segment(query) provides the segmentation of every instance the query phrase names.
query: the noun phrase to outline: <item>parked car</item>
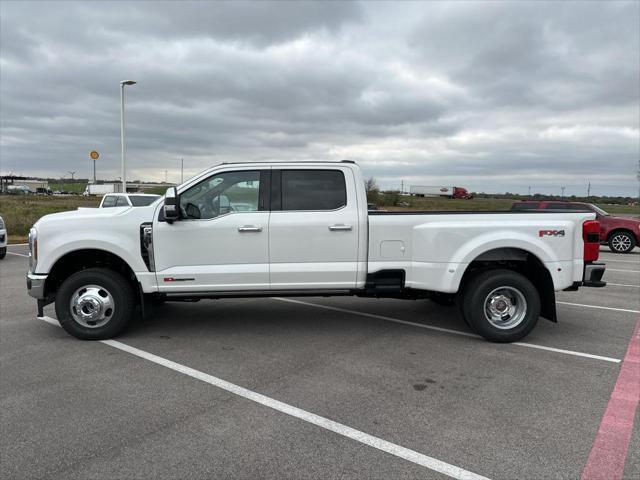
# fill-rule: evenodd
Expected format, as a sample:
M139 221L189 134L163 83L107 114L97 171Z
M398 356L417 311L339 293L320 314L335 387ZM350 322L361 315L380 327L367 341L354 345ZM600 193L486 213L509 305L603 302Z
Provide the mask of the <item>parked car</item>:
M6 190L8 194L17 195L28 195L31 193L28 187L23 185L10 185L8 186L7 186Z
M580 202L552 201L522 201L512 204L511 211L537 210L545 210L586 211L596 213L596 219L600 224L600 240L601 244L608 245L611 251L615 253L629 253L633 250L635 246L640 244L640 219L638 218L615 216L592 204Z
M120 207L126 206L131 207L131 206L136 207L146 206L151 204L161 197L155 194L147 194L137 193L133 194L113 193L104 196L100 204L99 208Z
M283 162L224 164L207 170L179 186L168 188L164 199L145 207L122 209L85 209L47 215L36 222L29 234L30 265L27 280L28 293L37 299L39 316L46 304L55 303L57 317L65 331L81 339L105 339L117 335L129 324L136 311L145 311L146 302L193 301L209 298L273 296L333 296L390 297L404 299L452 299L459 305L462 316L474 331L491 341L510 342L524 338L535 326L540 316L556 322L555 291L601 286L606 265L596 262L599 255L599 226L592 212L398 212L368 211L364 182L360 169L353 161L335 162ZM235 211L233 204L248 204L252 207Z
M0 259L3 259L6 255L7 250L8 236L5 223L2 217L0 215Z

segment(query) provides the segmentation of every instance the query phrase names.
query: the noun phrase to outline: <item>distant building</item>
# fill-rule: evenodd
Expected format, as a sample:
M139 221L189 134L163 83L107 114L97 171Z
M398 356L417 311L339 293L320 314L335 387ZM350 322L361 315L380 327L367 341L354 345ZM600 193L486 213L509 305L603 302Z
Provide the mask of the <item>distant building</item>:
M49 184L47 180L43 180L34 178L15 176L5 176L0 178L0 190L3 193L7 193L9 186L22 186L28 188L31 193L36 193L37 189L40 188L49 189Z

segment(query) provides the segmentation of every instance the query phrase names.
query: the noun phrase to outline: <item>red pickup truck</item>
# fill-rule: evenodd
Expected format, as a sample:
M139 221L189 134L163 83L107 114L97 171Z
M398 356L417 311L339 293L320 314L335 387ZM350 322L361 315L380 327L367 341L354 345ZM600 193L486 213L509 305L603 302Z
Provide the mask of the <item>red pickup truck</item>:
M557 210L580 211L590 211L596 213L596 219L600 224L600 243L608 246L615 253L630 253L636 245L640 244L640 218L623 217L613 216L602 209L592 204L577 202L555 201L521 201L513 204L511 208L512 211L532 210Z

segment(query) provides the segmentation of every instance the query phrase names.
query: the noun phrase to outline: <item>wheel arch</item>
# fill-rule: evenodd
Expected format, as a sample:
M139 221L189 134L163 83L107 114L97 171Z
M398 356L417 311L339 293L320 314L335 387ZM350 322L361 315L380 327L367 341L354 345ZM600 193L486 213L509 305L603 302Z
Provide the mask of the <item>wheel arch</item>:
M616 227L609 232L607 236L607 243L609 243L611 239L615 234L622 233L627 233L631 235L636 241L638 243L640 235L636 235L633 231L632 229L624 227Z
M134 271L128 263L119 256L111 252L100 249L78 249L69 252L57 259L50 270L45 283L45 297L49 298L53 297L64 280L74 273L89 268L105 268L117 271L122 274L130 283L132 287L138 291L139 285Z
M493 269L508 269L520 273L531 281L540 295L541 307L540 316L553 322L557 322L557 318L554 283L551 274L539 257L525 249L510 247L502 247L485 251L469 263L463 274L460 284L459 291L463 290L470 279L482 272Z

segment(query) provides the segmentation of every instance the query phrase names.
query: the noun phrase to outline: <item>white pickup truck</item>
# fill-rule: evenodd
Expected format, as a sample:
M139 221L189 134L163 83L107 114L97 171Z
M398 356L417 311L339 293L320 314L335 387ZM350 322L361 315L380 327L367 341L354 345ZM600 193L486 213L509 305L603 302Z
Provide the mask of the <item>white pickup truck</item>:
M599 254L599 226L591 212L368 212L364 182L359 167L352 161L339 162L222 164L197 175L148 206L82 210L53 214L41 218L30 231L30 268L26 278L29 294L38 300L38 315L43 315L43 306L55 302L56 316L67 332L81 339L107 339L123 331L134 315L141 314L153 303L234 297L281 296L328 296L349 295L411 299L429 298L441 304L456 304L470 328L490 341L509 342L521 339L533 329L540 316L556 322L555 290L575 290L580 286L601 287L605 265L596 262Z

